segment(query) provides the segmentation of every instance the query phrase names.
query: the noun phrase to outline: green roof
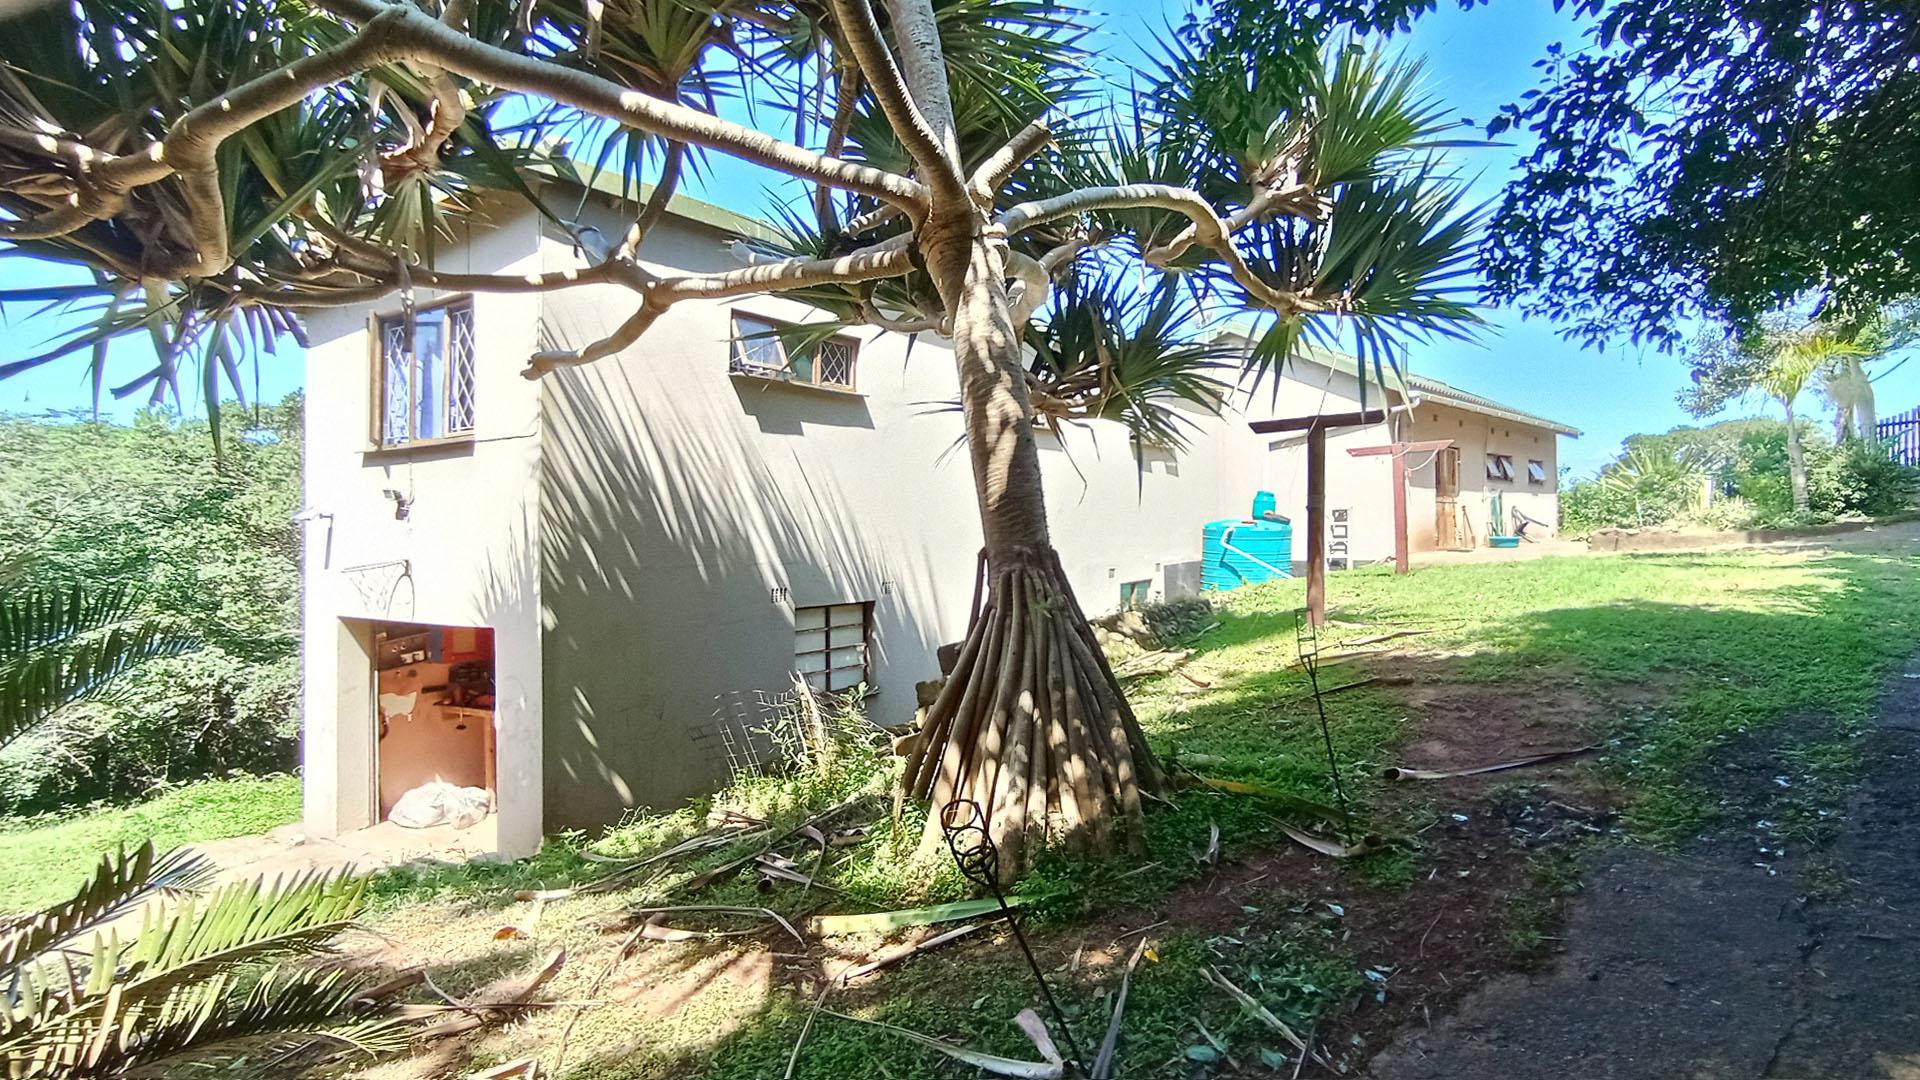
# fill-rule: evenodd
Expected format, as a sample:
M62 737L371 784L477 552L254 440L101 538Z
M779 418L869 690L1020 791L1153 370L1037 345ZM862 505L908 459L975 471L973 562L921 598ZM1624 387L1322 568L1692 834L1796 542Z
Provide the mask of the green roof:
M1441 380L1408 372L1405 376L1406 388L1411 394L1424 400L1513 422L1542 428L1560 434L1576 437L1582 434L1580 430L1569 425L1506 405L1487 397L1457 388ZM1295 358L1338 371L1360 371L1360 361L1352 356L1331 351L1312 344L1305 344ZM1237 338L1251 346L1252 342L1243 331L1228 329L1220 336Z
M781 239L780 234L764 222L675 191L667 204L667 213L684 221L741 236L774 241ZM636 190L626 185L624 176L616 169L594 169L585 163L574 162L579 177L564 176L547 167L537 167L533 170L541 179L625 201L644 203L653 194L655 183L641 181Z

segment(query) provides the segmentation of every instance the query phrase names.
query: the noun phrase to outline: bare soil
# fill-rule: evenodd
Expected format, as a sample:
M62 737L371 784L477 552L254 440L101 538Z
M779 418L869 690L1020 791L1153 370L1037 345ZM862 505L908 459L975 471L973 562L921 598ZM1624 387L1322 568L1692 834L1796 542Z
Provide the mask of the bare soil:
M1791 774L1791 766L1761 743L1738 748L1717 777L1731 804L1748 814L1675 855L1622 846L1602 849L1587 860L1584 891L1569 905L1564 949L1543 972L1503 976L1462 998L1455 1013L1408 1029L1370 1063L1369 1075L1382 1080L1500 1077L1504 1080L1613 1080L1773 1078L1920 1079L1920 869L1920 660L1887 682L1876 729L1861 742L1864 775L1828 842L1816 850L1778 841L1753 814L1765 811L1762 794ZM1769 740L1776 749L1797 735L1791 724Z

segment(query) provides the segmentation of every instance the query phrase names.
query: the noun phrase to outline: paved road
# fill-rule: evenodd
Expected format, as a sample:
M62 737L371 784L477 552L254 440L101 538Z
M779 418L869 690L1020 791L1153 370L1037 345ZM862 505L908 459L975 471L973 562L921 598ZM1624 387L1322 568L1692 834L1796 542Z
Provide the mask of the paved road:
M1808 901L1806 893L1835 879L1808 872L1806 859L1775 860L1779 873L1768 875L1750 832L1707 841L1676 857L1625 848L1605 852L1589 869L1586 887L1570 906L1565 951L1545 974L1505 977L1470 995L1453 1016L1405 1034L1372 1061L1369 1076L1385 1080L1920 1080L1920 659L1888 683L1878 726L1863 747L1867 768L1840 835L1826 852L1846 881L1836 900Z

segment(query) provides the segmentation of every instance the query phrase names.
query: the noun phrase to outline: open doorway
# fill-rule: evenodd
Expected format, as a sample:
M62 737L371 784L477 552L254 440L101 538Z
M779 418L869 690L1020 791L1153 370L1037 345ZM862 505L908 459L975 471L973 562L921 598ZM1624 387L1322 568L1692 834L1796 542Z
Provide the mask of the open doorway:
M448 824L465 827L492 813L496 804L495 660L492 628L381 622L373 625L375 760L374 785L377 819L418 828Z

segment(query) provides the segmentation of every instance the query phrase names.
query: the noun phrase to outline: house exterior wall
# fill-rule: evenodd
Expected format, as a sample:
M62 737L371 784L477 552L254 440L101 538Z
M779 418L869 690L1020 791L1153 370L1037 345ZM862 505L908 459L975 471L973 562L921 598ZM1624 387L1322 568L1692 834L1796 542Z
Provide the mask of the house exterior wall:
M494 628L500 849L523 855L553 828L604 825L634 806L668 807L724 778L730 761L715 729L758 724L761 698L790 689L796 607L871 604L870 716L889 726L912 718L917 682L937 675L936 649L964 635L981 536L951 352L942 340L862 329L852 394L728 374L732 312L803 323L818 313L777 297L677 304L621 355L530 382L519 374L536 349L576 347L604 336L635 310L635 295L619 286L588 286L541 294L483 296L475 302L478 382L475 438L452 446L381 452L370 448L371 361L365 309L313 314L307 358L306 820L315 836L373 822L372 620ZM1302 361L1218 419L1198 413L1183 453L1137 452L1122 428L1101 421L1038 437L1053 537L1081 603L1093 615L1117 607L1122 583L1146 580L1157 597L1197 588L1203 523L1246 514L1255 489L1271 489L1297 526L1294 561L1305 559L1303 441L1251 434L1247 419L1358 409L1360 384L1352 373ZM1347 557L1368 562L1391 557L1389 460L1345 452L1390 441L1386 424L1337 432L1329 440L1329 507L1348 512ZM516 275L578 267L579 255L530 212L505 212L438 254L440 269ZM1404 437L1462 439L1462 500L1483 487L1485 445L1513 446L1517 464L1543 454L1553 477L1553 435L1513 425L1511 434L1427 406L1398 422ZM719 228L671 216L650 233L640 258L659 274L737 268ZM1432 544L1431 467L1414 473L1411 518L1416 546ZM581 219L616 237L625 216L590 201ZM1553 522L1551 491L1517 493L1529 515ZM397 520L389 489L410 499L408 517Z
M1411 441L1453 439L1460 452L1459 504L1466 509L1473 546L1484 546L1491 522L1492 496L1500 493L1509 520L1502 522L1502 533L1510 531L1510 515L1515 508L1552 528L1558 529L1557 435L1550 430L1444 405L1423 402L1415 411L1405 437ZM1434 546L1435 468L1424 454L1425 466L1410 473L1410 534L1414 539L1412 550L1429 550ZM1486 466L1489 454L1504 454L1513 458L1514 476L1510 481L1488 478ZM1544 462L1544 484L1528 483L1526 468L1530 459Z
M371 619L495 629L498 845L505 854L531 854L541 842L542 680L536 521L539 513L539 390L518 375L534 344L538 297L497 294L475 304L477 367L475 431L471 441L411 449L374 450L370 438L373 370L366 308L314 312L306 319L311 345L306 354L306 423L303 689L305 824L310 835L327 836L373 824L375 748L371 671ZM441 251L435 265L449 271L527 273L538 263L537 227L528 216L503 216L496 227L480 227ZM399 520L389 489L411 500L407 517ZM398 312L398 297L374 307L376 313ZM437 297L423 289L415 299L423 306Z
M870 716L886 725L910 720L917 681L937 676L936 649L964 635L982 534L958 413L944 406L959 394L951 351L937 338L860 330L855 395L728 375L731 311L800 323L819 316L799 303L760 296L732 303L686 302L672 307L634 348L595 364L543 379L544 450L541 470L547 813L550 826L603 823L633 805L667 806L723 778L728 762L709 729L720 718L756 712L758 695L789 688L796 607L856 602L873 604ZM1146 454L1141 470L1120 427L1098 423L1040 440L1049 514L1069 575L1084 607L1096 613L1117 607L1121 581L1194 581L1203 521L1244 511L1260 476L1245 429L1210 424L1189 455ZM571 348L605 335L634 308L631 294L617 287L585 287L546 296L541 327L551 344ZM650 234L641 256L658 270L719 270L738 266L718 233L672 218ZM544 250L549 269L573 265L565 241L548 237Z
M1327 435L1327 489L1330 559L1340 559L1344 543L1350 564L1384 561L1394 557L1391 457L1384 455L1354 456L1352 449L1389 445L1396 436L1406 442L1452 439L1460 455L1458 502L1472 526L1471 546L1485 546L1492 494L1500 491L1507 505L1557 529L1557 434L1549 429L1419 399L1412 411L1395 411L1387 421L1369 426L1337 429ZM1304 360L1290 366L1277 406L1267 407L1264 395L1255 395L1265 415L1291 416L1358 411L1361 407L1358 376ZM1306 433L1266 436L1265 488L1275 491L1280 512L1296 522L1295 560L1302 564L1305 557ZM1409 456L1407 507L1409 551L1432 551L1436 545L1436 455L1424 451ZM1484 470L1489 453L1506 453L1514 459L1515 479L1508 481L1488 480ZM1547 474L1543 485L1528 484L1525 471L1528 460L1542 460ZM1369 388L1367 408L1379 408L1380 390ZM1402 403L1397 391L1389 396L1392 406Z

